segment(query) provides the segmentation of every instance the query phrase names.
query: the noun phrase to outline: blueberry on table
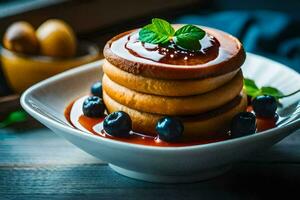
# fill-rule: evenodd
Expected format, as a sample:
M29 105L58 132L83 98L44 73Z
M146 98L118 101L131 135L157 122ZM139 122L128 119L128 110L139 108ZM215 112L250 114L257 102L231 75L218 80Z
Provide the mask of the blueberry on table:
M235 138L244 136L249 135L255 133L256 129L256 118L254 114L250 112L241 112L234 116L231 123L231 137Z
M270 118L274 117L277 109L277 103L276 99L272 96L267 95L263 95L261 96L257 96L252 102L252 106L255 113L258 117L263 117Z
M116 111L118 112L114 112L105 117L103 124L103 127L106 133L109 135L117 137L128 137L130 134L131 129L132 131L132 121L129 115L126 113L122 111Z
M165 117L163 118L162 118L158 121L156 126L156 130L158 134L159 139L160 139L167 142L173 142L178 140L182 137L184 129L184 127L182 123L179 119L170 117Z
M104 115L105 107L103 100L100 97L96 96L89 96L83 103L83 105L82 110L84 115L88 117L95 118L100 117Z
M98 82L95 82L91 87L91 91L92 95L97 96L101 98L102 98L102 84L99 80Z

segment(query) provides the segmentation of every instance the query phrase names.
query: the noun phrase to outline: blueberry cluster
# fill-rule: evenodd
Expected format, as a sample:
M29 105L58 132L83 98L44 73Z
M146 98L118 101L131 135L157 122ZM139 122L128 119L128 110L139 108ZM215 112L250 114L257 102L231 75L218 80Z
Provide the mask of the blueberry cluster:
M250 101L253 109L254 113L250 112L242 112L236 115L233 119L231 123L231 136L234 138L243 136L255 133L256 131L256 117L268 118L272 118L275 117L277 108L277 103L276 99L272 96L266 95L261 95L263 96L258 96L252 100Z
M93 84L91 88L91 92L92 96L88 97L83 103L82 110L84 115L88 117L94 118L104 116L105 108L104 101L103 103L102 96L102 86L101 82L97 82Z
M129 115L126 113L122 111L118 111L112 113L105 118L103 123L103 127L106 133L112 136L119 137L126 137L130 136L130 132L132 129L132 121ZM156 129L158 136L158 138L164 141L169 142L174 142L179 140L183 134L184 127L183 126L182 122L176 118L169 117L166 117L162 118L157 122Z

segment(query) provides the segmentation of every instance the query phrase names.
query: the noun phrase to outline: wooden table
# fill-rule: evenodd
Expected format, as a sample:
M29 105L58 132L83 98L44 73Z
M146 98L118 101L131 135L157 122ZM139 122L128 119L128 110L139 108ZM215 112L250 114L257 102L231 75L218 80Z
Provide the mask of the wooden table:
M25 131L19 131L11 129L0 129L0 199L70 199L74 200L81 199L173 199L257 199L284 196L286 198L297 193L300 185L300 130L274 146L269 150L258 155L254 155L235 165L231 171L223 175L213 179L196 183L184 184L156 184L134 180L117 174L104 163L80 150L44 127L33 129Z

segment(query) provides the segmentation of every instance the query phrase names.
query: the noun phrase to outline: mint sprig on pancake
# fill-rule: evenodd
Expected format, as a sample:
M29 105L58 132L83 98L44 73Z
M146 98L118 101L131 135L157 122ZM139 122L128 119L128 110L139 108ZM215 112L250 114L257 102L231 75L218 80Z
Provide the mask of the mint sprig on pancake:
M139 40L146 43L159 44L163 45L171 42L172 41L178 46L186 50L196 51L201 49L201 45L199 41L206 35L205 31L198 27L190 24L186 25L175 31L175 30L170 23L162 19L155 18L152 19L152 23L145 26L139 31Z

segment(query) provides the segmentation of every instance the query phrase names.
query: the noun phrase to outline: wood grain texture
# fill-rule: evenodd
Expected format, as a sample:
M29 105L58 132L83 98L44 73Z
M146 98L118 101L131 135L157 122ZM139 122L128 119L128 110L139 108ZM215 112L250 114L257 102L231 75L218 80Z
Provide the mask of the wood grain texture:
M250 199L273 198L283 196L290 197L297 192L297 188L300 183L300 131L288 137L265 152L254 155L235 165L231 171L217 178L196 183L186 184L156 184L134 180L117 174L104 163L78 149L47 129L43 128L25 132L10 129L0 130L0 199L70 199L74 200L81 199L175 199Z
M58 167L51 167L33 168L29 167L23 168L0 168L0 194L9 197L31 199L45 198L56 199L62 198L81 199L145 199L193 199L201 197L208 198L215 198L230 199L239 198L253 199L265 197L269 197L286 194L288 196L293 194L300 182L299 165L289 164L237 164L235 168L225 175L209 180L197 183L185 184L156 184L138 181L118 175L105 165L62 166Z
M70 143L54 134L53 132L48 129L42 129L30 130L26 132L16 132L12 130L7 130L0 131L0 167L4 167L9 166L15 167L22 166L20 167L34 166L41 167L51 165L57 166L58 165L92 164L98 163L102 163L100 160L95 158L75 147Z

